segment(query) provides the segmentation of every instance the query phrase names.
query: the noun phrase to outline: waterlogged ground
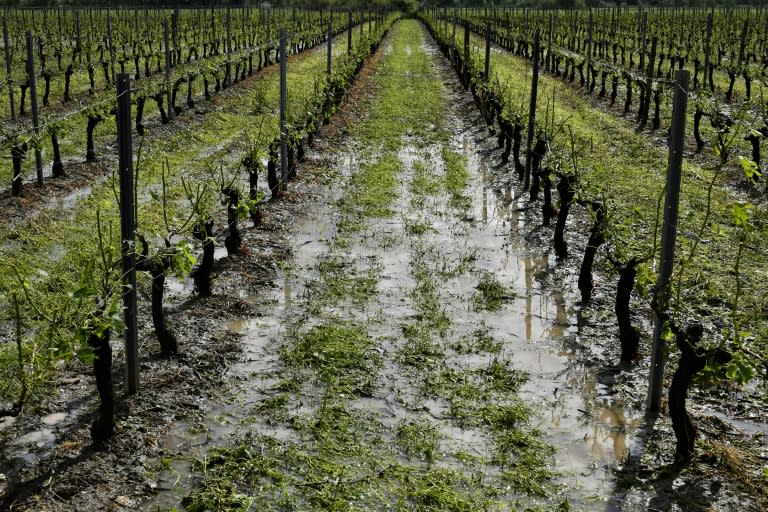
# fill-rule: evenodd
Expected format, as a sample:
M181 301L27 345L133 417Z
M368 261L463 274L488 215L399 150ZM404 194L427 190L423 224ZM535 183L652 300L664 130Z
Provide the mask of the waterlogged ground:
M264 225L243 230L246 253L231 257L218 250L214 297L190 300L186 283L171 281L168 292L169 320L182 341L183 357L168 361L142 360L142 394L124 400L115 441L100 450L87 447L87 415L77 406L68 414L84 416L76 426L53 405L36 430L10 444L19 448L43 447L59 454L49 473L39 471L20 505L23 510L396 510L540 510L545 511L764 510L765 485L750 475L760 471L753 445L761 443L761 424L697 416L703 437L696 460L686 466L672 464L673 438L667 418L644 419L645 367L619 368L611 364L617 351L607 276L596 274L595 306L581 311L577 301L573 261L557 262L550 250L550 234L510 181L508 171L496 167L499 153L470 100L418 21L398 21L374 58L367 64L340 112L326 128L283 200L264 205ZM239 142L200 140L194 149L180 143L173 158L232 159ZM572 254L583 251L588 218L574 214L568 232ZM16 458L29 457L29 474L41 463L37 449L28 449ZM70 386L92 389L92 383L78 380ZM246 134L248 122L240 118L235 125ZM73 441L58 442L71 428Z
M206 424L180 425L164 442L169 454L157 479L158 499L145 505L144 509L233 510L645 510L654 492L636 491L631 497L617 489L614 473L640 445L633 435L643 418L639 408L626 407L607 377L586 364L590 348L580 344L575 294L563 291L554 260L527 217L525 204L512 189L491 187L495 171L483 157L489 150L483 129L475 121L470 101L418 23L406 20L397 24L353 93L348 105L310 157L307 169L328 179L303 191L316 198L293 227L293 255L272 296L264 299L259 317L229 323L229 329L243 335L247 356L229 375L235 383L232 397L213 407Z

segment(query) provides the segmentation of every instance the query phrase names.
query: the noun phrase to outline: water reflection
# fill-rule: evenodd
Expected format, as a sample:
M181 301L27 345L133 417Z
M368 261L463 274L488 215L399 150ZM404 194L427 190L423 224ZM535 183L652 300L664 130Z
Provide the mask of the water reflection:
M587 510L604 509L613 477L612 468L623 463L629 458L634 440L632 435L641 420L626 410L623 402L610 396L610 386L600 382L596 367L582 364L573 349L566 348L569 335L578 334L578 320L574 299L561 289L554 278L556 263L547 250L538 249L523 235L534 229L535 217L529 216L528 204L509 187L490 192L482 179L477 181L482 190L476 197L486 231L498 232L501 225L505 239L503 261L496 271L500 277L510 274L519 299L509 306L504 323L489 324L505 333L518 333L505 350L520 367L530 372L530 380L523 390L530 396L529 400L540 407L541 428L550 443L557 447L557 469L569 487L568 496L572 503Z
M292 304L292 288L291 283L287 278L284 282L284 310L287 311L291 308Z
M526 298L525 315L525 339L530 341L532 330L532 294L530 293L532 289L532 263L530 258L523 258L525 281Z

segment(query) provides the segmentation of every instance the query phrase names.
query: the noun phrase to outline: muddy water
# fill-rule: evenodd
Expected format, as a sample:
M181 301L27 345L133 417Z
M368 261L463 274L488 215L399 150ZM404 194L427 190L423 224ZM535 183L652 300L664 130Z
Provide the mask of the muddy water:
M491 170L482 157L481 135L460 107L467 99L454 94L450 101L451 148L466 155L472 176L469 191L471 205L464 211L449 211L444 196L420 202L406 186L417 162L430 162L441 172L440 145L405 144L398 155L405 167L399 197L392 218L371 220L343 251L348 260L377 269L377 294L364 309L339 306L345 316L370 322L369 334L376 339L385 362L372 397L354 399L350 406L374 412L383 426L393 426L414 414L411 405L423 405L441 432L441 452L463 451L487 457L487 440L481 432L454 427L442 402L419 399L415 387L398 368L395 356L401 342L403 324L415 314L415 306L406 298L415 285L410 265L423 254L434 264L451 268L471 260L471 271L458 273L441 281L440 298L452 324L447 338L464 339L481 327L504 345L497 357L530 374L521 396L536 409L536 425L556 448L553 464L563 493L578 510L619 510L613 503L612 469L620 465L636 447L633 432L640 422L640 411L627 411L610 393L593 369L584 365L573 347L579 336L576 295L561 290L554 276L556 261L550 251L528 243L525 235L535 228L524 212L525 202L514 189L491 189ZM257 318L231 322L226 328L244 335L245 360L230 370L235 392L212 405L205 425L179 425L163 442L170 454L180 454L158 478L159 499L144 509L177 505L199 477L191 471L190 457L203 457L212 447L224 445L232 435L252 429L288 441L296 436L291 430L259 420L253 408L270 396L279 376L277 349L296 317L306 313L307 283L315 277L318 258L332 251L337 218L333 204L339 198L327 193L325 202L310 202L306 216L293 227L294 255L291 271L279 280L272 296L261 298L263 314ZM470 304L479 275L488 272L514 291L514 298L497 311L478 313ZM488 366L489 355L451 355L444 365L464 370ZM347 175L358 167L354 143L338 154L337 173ZM417 240L407 234L407 226L424 221L433 229Z
M501 282L514 287L518 298L498 312L484 315L483 323L493 337L505 341L500 357L512 361L514 366L531 374L522 394L527 401L537 406L537 427L545 433L545 439L557 447L555 466L572 504L583 510L614 510L607 502L613 489L611 469L625 460L633 446L632 431L641 419L639 411L626 412L620 402L613 401L592 370L578 364L576 354L564 348L566 339L577 335L575 297L563 293L553 282L554 257L546 251L531 249L518 236L526 222L516 210L525 204L513 191L489 191L484 175L485 170L472 137L462 137L461 148L468 158L473 175L473 205L463 221L467 226L459 243L453 235L429 242L438 244L445 257L460 257L468 247L475 252L478 269L495 273ZM270 306L262 317L230 322L226 328L242 334L245 342L245 361L231 370L231 381L237 382L235 396L224 398L221 405L211 405L207 425L178 425L164 441L170 453L183 453L187 457L203 457L211 447L225 445L230 436L253 426L252 407L270 396L269 391L277 382L278 363L275 348L284 333L285 317L301 306L307 282L319 257L326 251L335 230L333 211L328 205L317 203L295 227L294 271L279 282L272 296L264 302ZM414 309L400 298L413 284L408 271L407 248L396 242L384 253L380 243L356 246L350 250L363 259L376 252L380 278L376 302L366 313L373 317L385 313L387 320L376 324L370 334L379 339L392 338ZM177 506L199 476L191 472L190 458L174 459L172 469L164 472L157 483L161 491L156 505ZM486 440L471 430L455 428L447 420L439 427L447 449L458 450L486 456ZM377 412L385 425L393 426L410 414L390 394L382 397L357 399L352 406ZM457 336L471 332L476 325L465 304L451 311ZM391 220L372 226L368 232L400 238L403 222ZM447 296L470 296L476 279L458 279L447 291ZM487 365L487 356L460 356L449 364L464 368ZM292 431L258 422L258 431L287 441L293 437ZM408 390L408 384L389 374L389 389ZM425 405L435 417L444 414L440 404L426 401Z
M211 448L224 446L236 435L254 426L253 407L271 396L270 390L278 381L278 360L276 351L278 342L284 335L286 317L292 314L294 304L304 293L305 279L299 271L284 273L275 284L272 294L264 297L240 296L264 310L264 314L256 318L243 318L227 322L223 328L243 336L243 360L229 370L229 379L233 387L215 402L208 403L207 420L201 424L176 423L166 437L160 441L167 452L166 466L151 483L157 492L157 498L144 504L142 510L173 508L184 510L182 502L203 476L192 464L194 459L204 460ZM309 202L305 217L297 220L293 234L296 267L310 267L327 248L326 243L335 233L334 215L330 207L331 196L327 194L328 202ZM292 430L259 423L258 432L286 441L293 438ZM191 283L169 278L167 282L171 293L182 294L190 292ZM217 248L215 259L226 257L226 249ZM342 167L349 169L353 159L349 155Z
M524 236L535 227L525 217L526 200L510 189L492 190L489 186L491 172L479 154L480 150L471 132L453 141L467 157L473 176L473 206L462 218L471 221L460 234L449 228L452 236L442 240L443 247L472 247L476 252L476 269L493 273L500 282L514 288L517 298L498 312L483 315L482 323L493 337L505 342L499 357L511 361L514 367L529 372L530 378L522 391L526 400L537 407L538 426L545 434L545 439L556 447L555 470L561 474L560 483L568 488L566 494L573 505L582 510L615 510L610 502L614 491L612 470L623 463L635 447L632 433L641 421L640 411L626 411L621 401L611 399L609 387L600 383L595 370L580 364L578 354L569 348L578 337L576 295L564 292L554 279L555 257L550 251L531 246ZM470 324L476 319L461 310L450 313L459 330L463 321ZM454 298L471 294L472 283L456 283L457 289L447 293ZM487 358L478 362L464 357L453 363L464 368L488 364ZM470 332L474 325L464 326ZM453 121L460 126L460 117Z

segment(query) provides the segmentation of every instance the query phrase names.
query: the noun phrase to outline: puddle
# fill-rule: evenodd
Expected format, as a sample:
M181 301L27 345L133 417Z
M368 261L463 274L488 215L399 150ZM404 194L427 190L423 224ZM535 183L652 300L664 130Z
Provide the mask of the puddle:
M63 412L59 412L61 413L56 413L50 414L42 418L42 422L46 425L50 426L54 426L61 423L68 418L68 414Z
M217 261L227 257L228 253L226 247L222 246L217 246L214 250L214 260Z
M750 435L757 435L768 436L768 423L751 421L748 419L734 418L715 410L706 409L702 414L715 417L721 420L725 423L732 426L732 428Z
M556 446L556 469L562 476L562 483L568 486L567 496L574 506L590 510L595 509L595 497L609 498L612 493L612 469L626 460L634 446L632 434L640 424L642 418L638 411L626 411L622 403L610 397L609 390L599 386L595 370L578 364L575 355L564 348L564 340L578 331L574 297L569 297L557 288L553 280L556 260L548 251L532 250L522 237L530 228L521 209L527 204L510 189L489 191L483 164L477 156L480 151L469 138L465 136L463 147L475 176L475 199L472 214L478 228L470 232L468 244L481 250L476 262L478 268L491 272L504 284L513 287L518 298L500 312L485 317L485 324L491 335L506 342L501 355L516 368L529 372L529 379L521 393L527 403L536 404L538 428L543 432L545 440ZM604 510L604 502L596 508Z
M190 295L194 290L194 282L192 278L186 277L183 281L178 279L175 275L167 275L165 281L166 296Z
M50 429L43 429L38 431L30 432L20 437L11 444L23 451L26 448L36 449L48 448L52 447L56 441L56 437Z
M65 216L74 214L76 208L79 204L80 200L90 195L93 187L87 186L62 196L55 197L47 201L45 208L47 209L56 211L58 216Z
M16 423L17 419L16 417L10 416L5 416L7 417L0 418L0 432L5 431L3 430L9 429Z

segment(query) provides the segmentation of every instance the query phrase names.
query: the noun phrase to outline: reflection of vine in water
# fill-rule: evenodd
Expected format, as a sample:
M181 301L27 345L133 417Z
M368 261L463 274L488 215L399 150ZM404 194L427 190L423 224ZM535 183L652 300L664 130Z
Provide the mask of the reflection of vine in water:
M613 457L616 463L622 463L628 459L630 453L629 448L626 443L627 429L627 420L624 413L624 402L620 399L616 399L608 405L597 418L595 425L595 446L598 441L598 433L602 432L601 440L605 443L610 439L612 446Z

